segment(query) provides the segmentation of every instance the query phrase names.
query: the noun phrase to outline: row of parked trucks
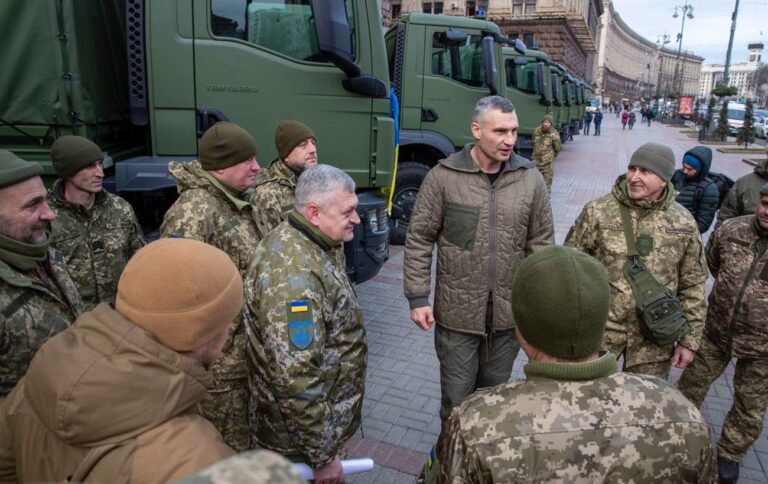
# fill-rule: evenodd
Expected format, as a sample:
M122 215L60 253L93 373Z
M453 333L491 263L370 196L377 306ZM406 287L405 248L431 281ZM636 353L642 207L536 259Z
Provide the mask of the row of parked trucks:
M491 93L506 96L515 104L520 122L520 148L524 154L532 148L531 136L545 114L551 114L564 141L579 126L591 89L541 52L504 37L496 24L483 20L424 14L406 15L389 30L383 31L377 0L62 0L54 2L1 1L0 30L7 46L0 60L0 148L13 150L19 157L41 163L49 180L55 176L50 161L50 146L57 137L68 134L84 135L100 145L105 153L106 188L130 200L148 234L161 223L163 214L176 197L175 181L168 175L168 161L195 159L200 135L215 122L227 120L243 126L255 137L260 163L266 166L276 155L273 139L274 128L282 119L298 119L317 133L319 160L345 170L357 182L361 222L346 249L349 276L358 284L374 276L387 258L390 240L402 244L409 217L423 177L436 162L473 140L468 126L475 101Z

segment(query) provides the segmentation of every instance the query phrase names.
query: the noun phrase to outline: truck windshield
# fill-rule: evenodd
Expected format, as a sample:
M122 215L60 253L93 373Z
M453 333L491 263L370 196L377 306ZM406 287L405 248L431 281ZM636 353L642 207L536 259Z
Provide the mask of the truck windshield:
M316 62L328 62L318 47L318 40L314 26L311 0L212 0L210 16L211 30L214 35L239 39L285 55L295 59ZM353 0L346 0L345 4L349 25L354 28L354 17ZM354 30L352 34L353 51L354 53Z
M745 111L743 110L728 109L727 113L728 119L737 120L744 120L745 115Z
M444 42L442 33L435 33L433 37L432 58L432 74L444 76L466 85L474 87L486 87L485 78L485 71L483 59L482 37L478 35L468 35L466 41L459 45Z
M531 62L525 65L516 65L513 59L507 59L505 63L507 83L508 87L512 87L521 91L533 94L537 94L539 90L537 72L537 63Z

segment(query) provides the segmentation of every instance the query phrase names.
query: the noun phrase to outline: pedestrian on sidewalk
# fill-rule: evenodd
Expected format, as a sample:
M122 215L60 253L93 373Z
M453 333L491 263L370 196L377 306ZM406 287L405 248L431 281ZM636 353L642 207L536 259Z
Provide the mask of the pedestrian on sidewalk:
M636 114L634 111L630 111L628 121L629 129L632 130L634 125L636 121Z
M703 403L710 386L723 372L733 357L737 359L733 380L734 394L733 403L724 421L717 447L719 477L721 483L737 483L740 463L755 440L760 436L768 403L768 326L768 287L765 282L768 263L765 254L768 247L768 183L761 188L756 214L737 217L725 221L710 238L707 246L706 257L710 272L715 280L710 294L704 336L694 362L684 371L678 384L679 389L698 407Z
M621 112L621 119L622 129L625 129L628 121L629 119L629 113L625 110Z
M583 133L584 135L588 135L590 130L590 125L593 119L593 115L590 111L586 111L583 116Z
M705 233L711 225L719 206L720 194L717 184L707 178L711 166L712 152L710 148L703 146L696 146L685 153L682 163L683 168L675 171L672 178L672 182L678 194L675 200L691 213L696 221L700 233Z
M527 379L508 382L491 389L479 391L453 410L437 445L438 482L655 482L661 475L668 482L713 482L714 460L710 442L710 431L700 412L674 387L656 378L618 372L615 354L600 351L610 304L609 276L597 260L574 249L554 245L535 253L523 262L514 281L512 295L517 337L529 360L523 369Z
M518 121L514 106L507 98L489 95L476 103L470 129L475 141L437 164L426 176L421 187L407 231L404 264L404 290L411 309L410 317L418 327L426 331L435 324L435 350L440 363L441 398L440 416L443 421L449 416L451 409L478 388L495 386L508 380L519 348L515 335L511 304L512 280L522 260L532 253L554 243L554 226L546 182L532 162L515 154L513 148L517 140ZM429 302L434 245L438 258L433 311Z
M654 117L654 112L653 110L649 108L647 111L647 124L649 128L651 125L651 123Z
M645 143L632 154L627 173L617 178L611 193L587 204L566 237L565 244L583 251L595 257L606 266L611 280L612 296L605 346L616 355L624 355L624 371L649 375L667 380L671 365L682 369L691 362L699 345L706 310L705 289L707 274L701 239L695 221L689 212L674 200L675 192L670 180L674 170L674 154L670 148L656 143ZM643 310L661 305L663 311Z
M541 125L535 129L532 139L534 144L532 156L537 168L543 175L549 192L551 193L551 188L553 179L554 161L561 149L561 146L559 134L552 127L553 117L547 113L544 117Z
M601 125L603 118L603 114L599 108L598 108L595 113L593 118L594 124L594 136L600 136L601 134Z

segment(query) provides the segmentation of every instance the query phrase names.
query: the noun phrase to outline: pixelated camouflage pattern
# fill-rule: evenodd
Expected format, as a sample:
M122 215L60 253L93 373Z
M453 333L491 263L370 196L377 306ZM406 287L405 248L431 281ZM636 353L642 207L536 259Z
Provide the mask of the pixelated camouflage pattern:
M285 214L293 207L295 200L295 190L297 182L297 176L280 158L273 160L268 168L262 170L257 174L253 189L250 194L250 201L254 208L254 216L260 226L264 227L267 233L285 220Z
M721 348L729 352L734 357L768 357L768 273L768 258L765 253L768 246L768 236L760 237L755 227L756 219L754 215L747 215L726 220L710 238L706 250L707 263L715 282L709 296L709 305L704 333Z
M713 482L714 472L709 429L698 410L678 391L663 381L648 376L615 373L595 378L571 379L538 376L524 381L514 381L474 394L452 412L438 446L439 482L450 483L670 482ZM601 360L608 358L615 369L614 356L608 353Z
M240 272L244 276L253 253L260 239L260 232L254 220L251 205L231 193L202 169L198 161L188 163L170 162L169 171L176 179L180 197L167 212L160 230L163 237L178 237L194 239L213 245L228 254ZM247 375L245 349L245 335L242 317L238 317L233 324L231 332L220 358L210 366L216 380L206 399L200 404L199 411L216 426L227 444L237 451L243 451L249 449L249 437L247 417Z
M89 210L82 205L69 202L64 199L64 182L60 179L53 184L48 196L49 204L57 216L51 225L52 236L51 244L63 253L69 272L79 290L85 310L90 310L101 302L114 303L119 278L125 266L134 253L144 245L143 232L130 204L120 197L104 191L98 193L93 207Z
M294 470L290 462L278 454L265 450L252 451L236 455L220 462L192 476L176 481L179 484L227 484L240 483L299 484L307 482Z
M725 220L736 217L755 213L760 196L760 191L763 185L768 183L768 159L757 163L752 173L746 175L738 179L729 191L719 210L717 217L718 225Z
M536 167L543 175L548 188L551 192L554 170L554 160L561 150L561 145L559 133L553 128L545 132L540 125L535 131L532 138L534 146L532 154L532 158L536 165Z
M768 388L765 383L768 379L768 358L739 358L736 363L733 381L734 397L732 406L723 422L722 432L717 447L719 456L735 462L741 462L751 446L761 434L766 410L768 406ZM720 377L732 359L730 353L720 348L705 335L694 361L684 371L678 383L678 388L695 406L700 407L704 401L712 383Z
M360 426L367 357L367 347L362 315L354 290L344 270L328 252L331 247L327 238L300 215L294 216L304 221L301 230L291 221L283 222L263 239L257 249L245 280L246 300L250 315L247 322L248 348L252 392L250 406L253 443L316 467L325 465L341 452L346 442ZM307 301L310 314L314 325L314 340L306 349L300 350L289 342L288 322L291 314L287 308L292 301Z
M674 191L669 184L665 193L659 201L630 200L626 192L626 175L620 175L611 193L586 204L566 238L565 245L579 249L599 260L608 270L611 289L611 300L604 345L617 356L625 350L625 367L641 364L659 362L670 359L673 353L673 344L658 345L645 338L639 325L633 292L623 272L627 256L627 248L620 211L620 203L630 207L635 236L648 235L653 236L653 246L649 255L642 257L643 262L658 281L677 294L692 331L679 342L693 351L698 350L706 310L705 287L707 272L701 238L694 219L686 209L674 201Z
M48 276L57 287L53 287L34 274L20 272L4 262L0 260L0 398L5 397L25 374L34 354L51 337L69 327L84 309L76 286L68 273L62 254L50 247L45 265Z

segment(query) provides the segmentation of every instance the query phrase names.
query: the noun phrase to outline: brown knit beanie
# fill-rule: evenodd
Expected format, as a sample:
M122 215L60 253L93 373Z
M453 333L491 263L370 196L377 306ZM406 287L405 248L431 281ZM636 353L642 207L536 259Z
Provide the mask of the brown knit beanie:
M610 297L608 275L603 265L592 257L575 249L559 246L549 246L527 257L519 267L512 287L512 307L516 325L523 337L533 346L551 356L562 358L581 358L596 352L602 343L609 307Z
M63 179L68 179L83 169L103 159L103 154L99 146L86 138L80 136L66 135L57 139L53 144L51 148L51 160L54 168L58 176Z
M211 340L223 331L241 312L243 305L243 289L242 278L230 258L222 251L212 246L196 240L175 238L164 238L153 242L141 249L130 259L119 280L115 307L120 314L151 333L164 345L176 351L190 351Z
M673 175L675 167L675 157L673 152L669 147L653 142L642 144L632 155L629 164L630 167L634 166L644 168L652 172L658 176L664 181L669 182Z
M277 127L275 134L275 144L279 157L283 159L290 154L295 147L308 138L316 139L314 132L307 126L299 121L291 120L280 121Z
M552 123L553 125L553 116L549 114L547 114L543 116L543 121L549 121L551 125Z
M42 175L43 171L41 166L37 163L29 162L21 159L11 152L6 150L0 150L0 188L2 188L13 185L33 177Z
M254 139L245 129L231 122L218 122L208 129L201 138L199 145L199 160L203 169L209 171L223 169L236 165L255 156L257 152Z

